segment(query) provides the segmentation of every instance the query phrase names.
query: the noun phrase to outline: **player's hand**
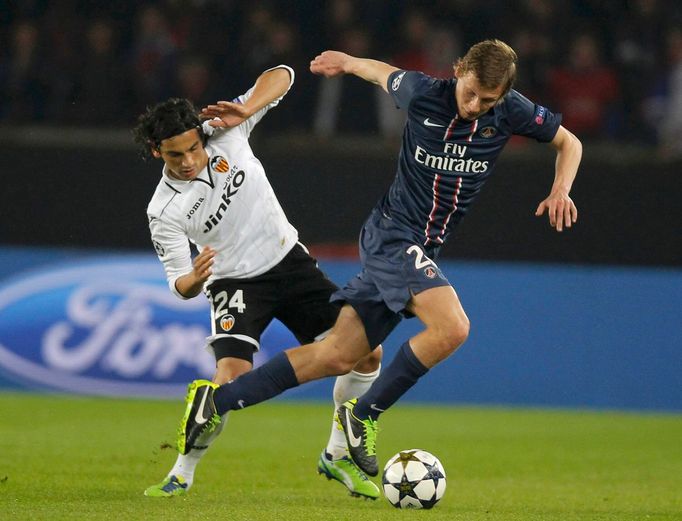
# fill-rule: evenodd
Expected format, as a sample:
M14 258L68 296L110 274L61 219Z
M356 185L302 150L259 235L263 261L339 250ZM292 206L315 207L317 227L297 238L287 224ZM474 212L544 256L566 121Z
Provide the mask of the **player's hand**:
M535 213L536 216L542 216L547 209L550 225L560 233L564 227L569 228L577 221L578 213L577 209L574 203L567 193L563 192L557 192L552 194L540 203Z
M229 128L237 126L247 119L252 115L244 104L225 101L218 101L216 104L208 105L201 110L200 118L208 120L208 124L213 127L220 128Z
M338 51L324 51L310 62L310 71L315 74L321 75L328 78L347 73L346 72L346 66L351 58L349 55Z
M212 267L214 262L214 258L216 254L215 250L207 246L193 259L193 274L197 284L202 284L207 281L212 273Z

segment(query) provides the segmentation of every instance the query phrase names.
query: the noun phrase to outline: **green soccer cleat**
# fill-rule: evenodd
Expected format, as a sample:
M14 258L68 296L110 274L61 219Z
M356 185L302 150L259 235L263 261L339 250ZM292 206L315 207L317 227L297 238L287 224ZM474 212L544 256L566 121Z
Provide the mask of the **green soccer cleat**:
M317 471L321 475L325 475L329 481L334 479L346 486L352 497L364 497L374 500L378 498L380 494L378 486L371 481L353 462L349 457L345 456L341 459L335 460L330 459L325 451L323 450L318 461Z
M349 452L354 463L363 471L370 476L374 476L378 475L378 464L376 454L376 438L378 430L377 422L370 418L363 420L358 419L352 412L357 402L357 398L346 401L337 411L336 420L343 430L346 438Z
M151 486L144 491L144 495L148 497L173 497L186 495L188 491L188 485L181 476L169 475L161 483Z
M177 443L177 449L181 454L185 455L193 448L197 438L203 434L213 432L221 422L221 418L217 413L213 398L213 394L218 385L207 380L196 380L189 384L187 394L185 399L186 403L186 409L179 428Z

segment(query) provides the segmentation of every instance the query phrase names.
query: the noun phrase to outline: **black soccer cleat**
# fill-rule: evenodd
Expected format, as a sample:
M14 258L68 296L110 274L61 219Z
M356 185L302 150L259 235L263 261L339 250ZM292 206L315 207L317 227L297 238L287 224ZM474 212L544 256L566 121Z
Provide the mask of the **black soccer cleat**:
M363 420L358 419L352 412L357 402L357 397L344 403L337 411L336 420L344 431L350 455L352 459L359 468L367 474L371 476L378 476L378 464L376 454L376 438L378 430L377 422L370 418Z
M221 422L221 418L217 413L213 398L214 392L218 385L207 380L194 380L188 387L188 391L185 399L186 403L186 409L179 428L177 443L177 449L181 454L186 455L194 446L194 444L200 435L212 432Z

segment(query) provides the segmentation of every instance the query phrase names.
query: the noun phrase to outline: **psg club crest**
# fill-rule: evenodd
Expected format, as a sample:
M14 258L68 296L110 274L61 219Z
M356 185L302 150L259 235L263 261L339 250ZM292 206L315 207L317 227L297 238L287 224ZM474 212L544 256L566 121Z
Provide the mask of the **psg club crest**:
M479 131L479 135L483 138L489 139L490 138L494 137L497 133L497 129L494 127L490 126L486 126Z
M213 156L210 161L210 166L213 171L220 173L227 173L229 170L229 164L225 158L221 156Z
M424 273L427 278L431 279L435 278L436 274L436 270L431 266L428 267L424 269Z

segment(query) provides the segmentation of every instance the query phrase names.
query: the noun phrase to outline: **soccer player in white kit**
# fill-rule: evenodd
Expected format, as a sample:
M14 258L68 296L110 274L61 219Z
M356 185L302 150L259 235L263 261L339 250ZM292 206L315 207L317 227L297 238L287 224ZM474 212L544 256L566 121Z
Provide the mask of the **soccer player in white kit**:
M223 384L252 369L254 352L259 349L260 336L272 319L277 317L303 344L322 338L335 322L340 308L328 301L337 288L319 269L316 262L298 241L298 232L288 221L268 181L262 165L252 152L248 139L252 130L268 111L280 102L294 82L294 71L284 64L262 72L251 89L231 102L222 101L204 108L200 118L189 100L174 98L150 108L140 116L134 135L145 155L164 160L161 179L147 209L152 241L165 270L170 290L180 298L187 299L205 293L211 304L212 334L206 339L216 358L216 370L212 386ZM345 485L352 495L377 498L379 489L349 458L345 438L333 423L330 438L318 461L318 472ZM196 466L225 423L224 416L218 428L198 438L193 445L182 447L173 468L161 482L146 489L145 496L170 497L186 494L192 484ZM358 362L353 371L337 378L334 389L335 411L345 400L364 393L379 373L381 349L377 349ZM192 260L190 242L200 252Z

